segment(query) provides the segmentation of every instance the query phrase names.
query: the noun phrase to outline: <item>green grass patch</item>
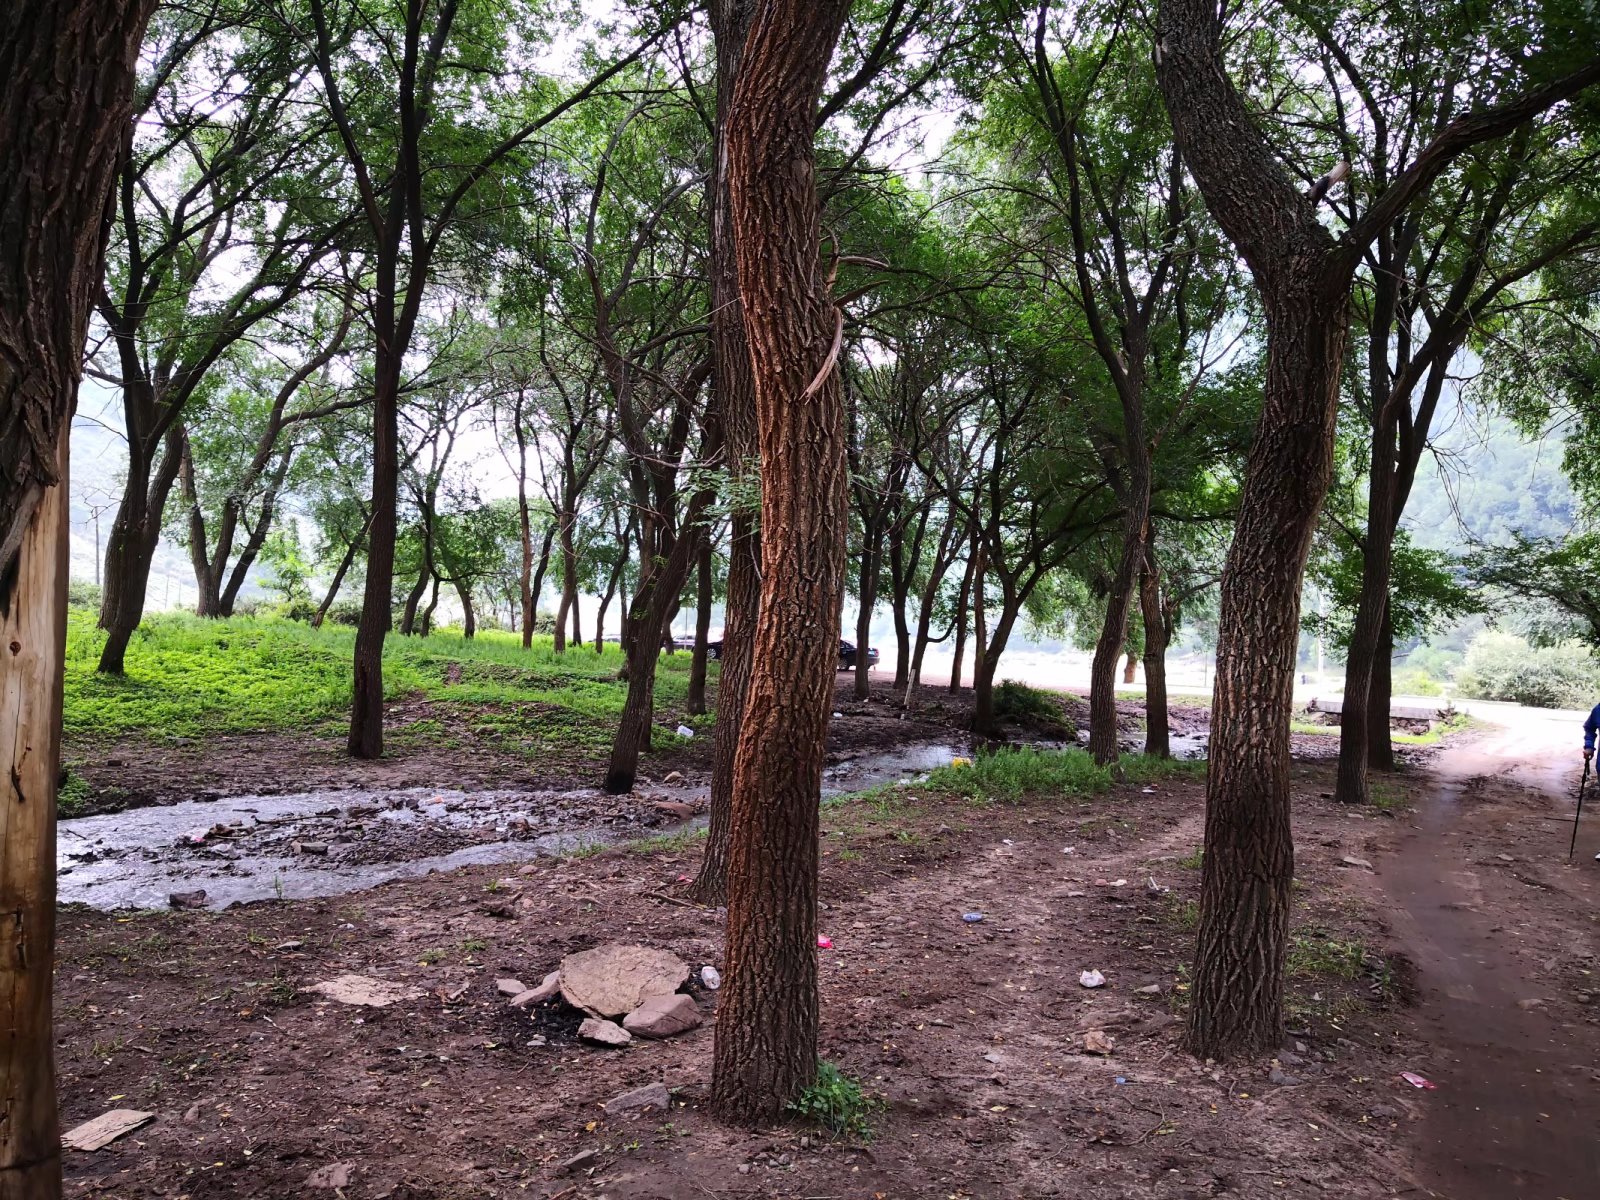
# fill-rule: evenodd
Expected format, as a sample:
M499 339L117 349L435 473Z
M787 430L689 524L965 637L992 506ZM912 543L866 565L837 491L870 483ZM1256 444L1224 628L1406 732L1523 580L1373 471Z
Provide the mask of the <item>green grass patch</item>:
M789 1104L789 1110L804 1119L813 1122L838 1136L850 1136L866 1140L872 1135L871 1114L883 1107L882 1102L866 1094L859 1083L826 1060L818 1060L816 1080Z
M707 826L702 826L668 833L656 835L628 843L628 849L636 854L677 853L684 852L707 836L708 830Z
M69 611L63 727L69 736L102 739L134 734L163 738L309 729L343 718L350 705L354 630L343 626L312 627L278 617L239 617L212 621L178 613L148 616L129 645L124 677L102 676L95 669L104 640L90 608ZM614 644L598 654L587 647L556 655L550 637L539 637L525 650L518 634L486 630L470 641L451 629L423 638L389 634L383 651L386 698L421 697L446 709L441 716L392 723L397 745L468 735L530 757L556 746L607 746L625 698L626 685L615 679L624 657ZM655 701L665 711L682 705L687 693L690 655L674 655L660 660ZM657 731L657 745L665 749L681 740L669 730ZM695 728L710 727L707 718L695 718Z
M1199 846L1190 854L1177 860L1177 865L1185 869L1199 871L1203 865L1204 857L1204 846Z
M1075 748L1047 751L1008 748L977 755L969 765L940 767L929 773L925 789L958 796L980 803L999 800L1013 803L1033 794L1090 796L1102 794L1118 782L1145 783L1176 778L1204 778L1205 763L1125 755L1112 765L1097 765L1087 751Z
M1391 733L1391 739L1394 744L1425 746L1438 744L1451 735L1463 732L1475 727L1475 721L1466 713L1457 712L1445 721L1439 723L1427 732L1418 734L1404 733Z

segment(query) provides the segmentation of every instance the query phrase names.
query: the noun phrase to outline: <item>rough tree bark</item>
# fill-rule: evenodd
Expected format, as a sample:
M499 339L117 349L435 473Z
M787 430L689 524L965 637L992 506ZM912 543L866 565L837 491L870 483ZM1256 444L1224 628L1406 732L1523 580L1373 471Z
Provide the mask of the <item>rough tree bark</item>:
M1236 529L1223 579L1212 721L1203 879L1187 1046L1196 1056L1216 1058L1267 1052L1282 1042L1282 986L1293 863L1290 821L1289 732L1302 577L1313 528L1330 479L1339 379L1347 340L1349 293L1361 251L1465 149L1498 136L1600 78L1600 62L1493 109L1468 114L1446 126L1338 240L1317 217L1318 189L1302 194L1292 182L1227 73L1222 51L1222 20L1214 0L1161 0L1156 21L1157 75L1179 146L1213 215L1251 269L1265 314L1267 358L1263 409L1249 456Z
M715 175L711 185L710 277L712 296L713 385L721 418L729 473L736 479L747 479L758 467L760 451L751 365L741 301L728 186L727 117L757 0L711 0L710 13L716 44L717 100ZM707 839L699 873L689 893L702 903L721 904L725 898L735 758L742 724L760 597L760 533L756 516L742 503L732 505L722 647L719 675Z
M0 748L0 996L0 1200L57 1200L62 1187L54 1077L52 1010L55 916L55 808L58 780L68 561L67 433L78 386L89 313L102 271L107 203L131 104L135 59L153 0L44 0L0 8L0 223Z
M755 11L727 122L730 203L755 389L762 460L761 613L736 761L728 874L727 970L714 1049L713 1102L722 1115L738 1121L773 1120L815 1076L818 1005L815 946L820 783L837 656L847 513L846 420L837 369L842 316L830 301L818 254L821 233L815 181L814 118L828 63L849 7L848 0L762 0Z

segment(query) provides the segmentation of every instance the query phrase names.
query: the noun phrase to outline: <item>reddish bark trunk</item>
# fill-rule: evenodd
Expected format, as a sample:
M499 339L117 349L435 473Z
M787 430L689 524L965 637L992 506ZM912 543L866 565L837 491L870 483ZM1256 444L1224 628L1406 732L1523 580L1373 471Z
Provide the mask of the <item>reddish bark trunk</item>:
M848 8L848 0L763 0L756 8L727 124L730 202L754 383L763 464L761 610L736 761L728 874L727 969L714 1048L713 1102L722 1114L739 1121L772 1120L815 1078L818 1005L815 947L820 783L837 656L847 510L846 422L836 360L841 316L829 301L817 251L821 235L815 180L814 123L820 89Z

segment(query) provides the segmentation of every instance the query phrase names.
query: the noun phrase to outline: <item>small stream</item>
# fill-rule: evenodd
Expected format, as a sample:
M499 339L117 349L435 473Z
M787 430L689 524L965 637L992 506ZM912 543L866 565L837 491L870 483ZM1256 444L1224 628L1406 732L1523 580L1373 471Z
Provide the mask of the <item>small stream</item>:
M481 864L516 864L590 845L607 845L693 827L705 818L684 819L652 802L700 803L707 797L707 785L650 786L643 794L611 798L597 789L465 792L451 789L333 790L195 801L61 821L58 828L58 896L61 903L83 903L99 909L166 908L173 893L206 893L196 904L215 909L266 899L298 899L351 893L391 881ZM838 796L917 776L974 753L971 743L944 741L912 744L833 762L824 769L822 795ZM1204 739L1173 737L1175 757L1203 757ZM1061 749L1063 743L1036 743L1036 750Z

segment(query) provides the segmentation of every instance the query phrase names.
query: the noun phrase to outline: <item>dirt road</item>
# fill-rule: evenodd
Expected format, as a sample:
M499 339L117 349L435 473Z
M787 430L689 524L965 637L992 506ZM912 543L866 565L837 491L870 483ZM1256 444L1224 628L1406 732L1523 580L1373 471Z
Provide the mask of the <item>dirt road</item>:
M1580 717L1513 710L1496 716L1511 723L1441 756L1416 812L1415 829L1382 867L1383 888L1393 903L1396 938L1417 967L1422 994L1417 1017L1433 1061L1414 1067L1439 1087L1426 1095L1415 1179L1424 1194L1458 1200L1569 1200L1600 1195L1600 1075L1595 915L1600 896L1600 810L1580 836L1578 853L1569 866L1566 858L1581 740Z

